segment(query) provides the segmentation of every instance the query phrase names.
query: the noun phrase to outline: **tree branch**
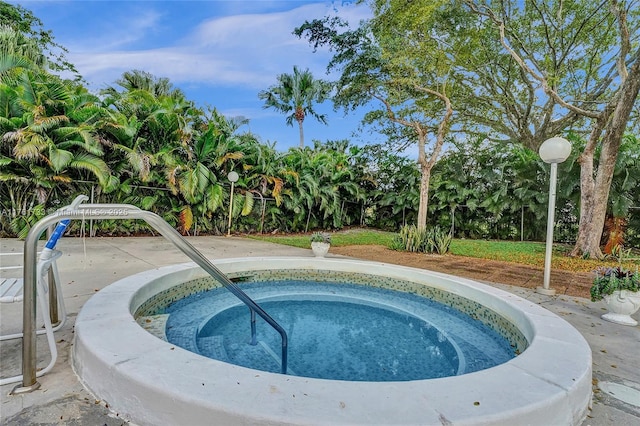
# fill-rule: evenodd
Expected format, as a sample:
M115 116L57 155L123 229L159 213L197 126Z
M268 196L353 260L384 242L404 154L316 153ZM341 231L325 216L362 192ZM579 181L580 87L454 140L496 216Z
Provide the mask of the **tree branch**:
M626 14L621 8L617 0L611 0L611 12L616 16L619 28L621 48L617 61L618 72L623 83L628 78L628 72L626 66L625 59L631 48L630 40L630 36L627 23Z
M485 8L482 11L472 0L465 0L465 3L471 10L480 15L488 18L497 25L500 33L500 41L502 45L516 62L530 75L541 84L545 93L554 98L556 102L565 108L583 116L591 118L599 118L600 112L591 111L580 108L565 101L549 84L545 76L537 73L530 67L526 63L509 45L506 40L506 30L504 22L496 17L492 10Z

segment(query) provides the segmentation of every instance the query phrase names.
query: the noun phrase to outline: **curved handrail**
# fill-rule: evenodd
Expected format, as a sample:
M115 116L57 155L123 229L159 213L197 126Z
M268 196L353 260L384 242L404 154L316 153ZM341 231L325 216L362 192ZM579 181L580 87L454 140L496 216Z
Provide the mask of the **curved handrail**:
M286 375L287 367L288 338L285 330L254 301L166 222L156 214L128 204L82 204L76 208L64 207L38 221L30 230L25 240L24 247L24 265L23 342L22 361L23 380L22 387L17 387L11 392L15 394L29 392L38 389L39 385L36 381L36 334L35 330L36 318L35 304L36 300L36 260L37 244L43 232L51 225L66 219L141 219L151 226L235 295L252 311L252 334L255 329L255 312L280 334L282 342L282 349L281 372Z

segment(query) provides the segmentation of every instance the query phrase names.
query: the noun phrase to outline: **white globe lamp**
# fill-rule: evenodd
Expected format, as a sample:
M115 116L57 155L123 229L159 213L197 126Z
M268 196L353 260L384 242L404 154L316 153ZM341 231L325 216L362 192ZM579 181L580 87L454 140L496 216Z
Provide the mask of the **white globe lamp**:
M543 286L537 288L537 292L546 295L554 295L556 290L550 289L550 278L553 238L556 190L557 174L557 164L565 161L571 153L571 145L569 141L560 137L553 137L543 142L539 149L539 155L544 162L551 164L551 169L549 187L549 194L548 215L546 239L545 264L544 269Z
M237 172L233 171L231 171L227 176L228 179L231 183L230 199L229 210L228 225L228 229L227 236L231 236L232 214L233 203L234 189L234 184L239 180L239 176Z

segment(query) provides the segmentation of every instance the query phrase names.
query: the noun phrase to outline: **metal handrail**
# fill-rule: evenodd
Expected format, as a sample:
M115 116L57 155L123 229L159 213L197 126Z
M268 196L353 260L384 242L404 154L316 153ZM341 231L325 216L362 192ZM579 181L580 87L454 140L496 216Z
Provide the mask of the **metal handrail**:
M30 230L25 240L24 247L24 271L23 330L22 365L23 378L22 385L15 388L11 394L25 393L38 389L40 385L36 380L36 262L37 244L43 232L51 225L65 219L141 219L151 226L229 290L245 304L249 307L251 314L252 343L255 344L255 312L261 317L280 334L282 342L282 349L281 372L286 375L287 367L288 338L285 330L254 301L166 222L156 214L128 204L83 204L74 209L64 207L38 221Z

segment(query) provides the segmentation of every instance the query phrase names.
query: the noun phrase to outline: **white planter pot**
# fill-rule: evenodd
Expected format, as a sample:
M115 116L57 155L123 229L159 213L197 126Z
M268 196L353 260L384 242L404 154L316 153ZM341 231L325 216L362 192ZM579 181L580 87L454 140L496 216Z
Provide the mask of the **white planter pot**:
M320 242L313 242L312 241L311 246L313 252L316 257L323 257L327 254L330 247L330 243Z
M626 290L619 290L621 291L616 291L611 295L604 296L604 300L609 310L609 312L601 316L602 319L619 324L626 325L635 326L639 323L631 317L640 307L640 292L630 292Z

